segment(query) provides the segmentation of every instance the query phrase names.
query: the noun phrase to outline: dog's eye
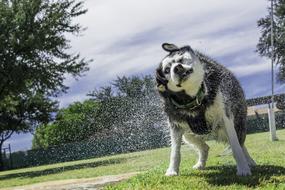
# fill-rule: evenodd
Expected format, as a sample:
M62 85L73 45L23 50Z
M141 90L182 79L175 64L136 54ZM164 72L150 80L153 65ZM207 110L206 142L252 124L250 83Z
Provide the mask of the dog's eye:
M170 69L171 68L167 67L164 72L166 73L164 74L169 74L170 73Z

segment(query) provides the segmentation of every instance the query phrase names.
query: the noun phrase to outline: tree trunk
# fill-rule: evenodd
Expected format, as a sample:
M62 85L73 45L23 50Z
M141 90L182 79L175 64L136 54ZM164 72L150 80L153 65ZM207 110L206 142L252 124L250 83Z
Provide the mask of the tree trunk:
M3 171L4 169L4 163L2 151L2 147L4 142L0 142L0 171Z

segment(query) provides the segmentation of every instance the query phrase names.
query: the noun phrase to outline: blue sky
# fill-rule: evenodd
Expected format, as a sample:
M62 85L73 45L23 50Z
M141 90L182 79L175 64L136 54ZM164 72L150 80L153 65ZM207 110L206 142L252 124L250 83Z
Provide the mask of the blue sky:
M84 5L89 10L87 14L74 20L88 29L80 37L66 36L71 40L72 52L80 52L82 56L94 60L90 65L90 69L80 80L74 80L70 76L66 76L65 84L71 88L67 93L58 98L61 108L75 101L81 101L87 98L86 94L94 89L106 84L121 75L152 74L165 53L161 48L162 42L170 42L179 45L189 45L212 57L235 73L244 88L247 98L264 95L269 95L271 91L270 60L259 57L255 51L260 33L256 23L257 20L267 14L267 7L270 3L266 0L242 0L238 1L220 0L205 0L201 1L193 0L146 0L142 1L124 0L87 0ZM6 143L11 143L13 150L24 150L31 147L32 134L15 135ZM277 85L276 92L284 92L284 86Z

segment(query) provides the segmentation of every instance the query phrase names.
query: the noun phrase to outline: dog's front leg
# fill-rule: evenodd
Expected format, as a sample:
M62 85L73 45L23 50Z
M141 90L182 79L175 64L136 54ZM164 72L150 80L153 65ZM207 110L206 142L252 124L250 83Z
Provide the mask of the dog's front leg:
M171 149L170 162L169 166L165 175L168 176L174 176L179 174L180 157L180 152L182 137L182 133L183 135L182 129L172 124L170 127L171 143Z
M223 120L224 120L225 127L230 145L232 149L234 158L236 160L237 166L237 175L242 176L246 176L251 175L251 171L247 161L245 155L239 142L238 139L234 126L234 123L232 118L228 118L227 116L224 116Z

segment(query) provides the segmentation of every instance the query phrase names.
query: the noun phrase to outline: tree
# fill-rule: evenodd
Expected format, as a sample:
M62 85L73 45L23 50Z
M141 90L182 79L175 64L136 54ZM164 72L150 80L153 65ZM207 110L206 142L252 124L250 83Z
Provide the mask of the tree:
M110 86L106 86L95 90L87 95L92 98L81 103L77 102L68 106L68 107L60 110L55 121L47 125L40 126L36 131L33 141L33 148L46 148L50 146L55 146L71 142L86 141L105 141L108 139L117 143L128 144L128 146L115 150L117 147L111 147L108 151L119 152L125 149L139 150L149 148L160 147L167 142L166 134L164 128L166 119L161 107L159 97L155 89L154 79L150 76L140 77L134 76L132 77L118 77Z
M13 133L17 132L31 132L32 129L40 123L46 123L52 119L52 115L51 113L57 111L57 102L51 100L47 97L42 94L38 93L26 92L19 96L12 97L10 96L0 102L0 147L1 149L5 141L11 137ZM2 156L0 152L0 165L3 164ZM0 167L4 167L3 165Z
M57 109L57 102L53 101L50 97L58 95L65 92L69 88L63 83L67 74L77 77L81 76L83 72L88 70L88 64L90 60L86 60L79 55L70 53L70 43L65 34L79 35L83 29L79 24L71 22L74 18L83 14L88 10L82 8L83 4L74 0L60 0L56 1L48 0L0 0L0 82L0 150L2 150L2 145L13 133L26 132L33 130L33 128L41 123L46 123L53 118L51 113ZM0 159L0 171L3 167L3 163Z
M274 4L274 13L273 11L274 19L273 25L274 31L274 47L275 45L274 54L274 60L277 65L279 65L279 71L277 75L278 80L281 82L285 82L285 45L284 47L285 41L285 0L276 0ZM262 18L258 20L258 27L259 27L261 31L261 35L259 39L259 41L257 45L257 52L262 56L263 56L271 58L271 24L271 20L270 11L269 9L269 14Z
M108 126L112 133L108 132L108 130L98 134L94 133L93 139L102 139L102 136L106 138L111 137L111 139L116 139L118 146L122 144L124 146L117 149L114 147L114 152L126 149L129 151L155 148L164 146L168 143L166 123L167 120L160 104L160 98L155 88L155 80L150 76L139 77L137 76L127 77L118 77L112 84L113 89L111 94L113 94L113 98L106 98L102 100L98 99L97 98L101 91L97 91L95 90L93 94L91 92L90 96L101 102L103 110L101 116L104 115L102 118L103 126ZM111 93L102 93L106 95ZM102 92L105 92L104 87Z
M96 124L96 120L98 112L98 103L92 100L87 100L83 102L77 102L70 104L67 108L63 108L58 111L55 121L52 123L42 125L37 128L33 140L33 144L32 149L40 148L46 148L50 146L55 146L67 143L80 141L84 140L89 137L93 134L100 130L99 127L101 126Z

